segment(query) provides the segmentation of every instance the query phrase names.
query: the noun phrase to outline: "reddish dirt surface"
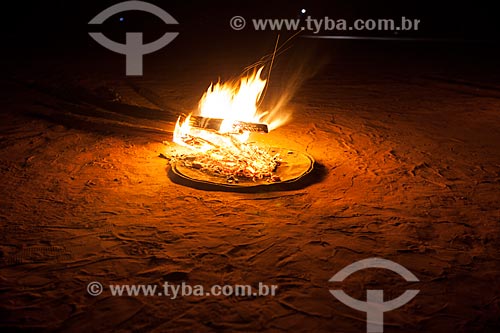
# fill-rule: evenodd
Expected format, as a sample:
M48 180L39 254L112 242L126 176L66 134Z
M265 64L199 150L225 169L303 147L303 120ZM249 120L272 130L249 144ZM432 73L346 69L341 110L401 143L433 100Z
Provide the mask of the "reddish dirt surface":
M366 315L337 301L328 289L342 289L357 299L365 299L367 289L383 289L388 300L411 288L421 290L417 297L401 308L385 314L385 332L495 332L500 319L500 86L484 74L457 71L452 65L442 70L431 64L411 69L397 64L379 68L368 61L339 59L322 68L296 92L284 112L292 113L292 121L268 135L253 137L260 143L305 151L313 156L324 175L310 186L292 191L245 194L203 191L172 183L167 176L168 162L158 156L172 151L171 134L177 114L193 108L206 86L220 74L237 73L248 61L203 59L185 66L166 66L140 79L115 79L88 71L94 63L79 64L78 75L61 65L54 65L50 74L15 74L0 81L4 95L0 143L1 174L0 253L0 318L3 331L120 332L215 332L365 332ZM85 289L91 280L109 284L139 284L186 283L208 287L215 284L276 284L279 292L273 297L113 297L107 288L99 297L90 296ZM374 268L353 274L342 283L328 283L331 276L347 265L372 256L396 261L414 273L421 282L408 283L396 274Z

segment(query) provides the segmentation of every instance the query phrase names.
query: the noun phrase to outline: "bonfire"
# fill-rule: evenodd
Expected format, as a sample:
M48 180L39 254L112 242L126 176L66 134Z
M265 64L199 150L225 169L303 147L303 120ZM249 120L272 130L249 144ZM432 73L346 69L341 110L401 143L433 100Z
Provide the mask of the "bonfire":
M259 111L259 107L267 82L261 78L263 67L243 76L238 80L230 82L211 84L200 100L197 111L191 114L179 116L174 130L173 141L180 145L189 148L187 153L179 154L173 157L174 161L182 164L187 167L198 169L212 176L218 176L224 178L230 183L237 183L242 178L257 180L265 179L273 183L281 179L274 174L281 162L281 157L277 154L272 153L267 149L249 141L251 132L267 133L285 121L270 117L270 112Z

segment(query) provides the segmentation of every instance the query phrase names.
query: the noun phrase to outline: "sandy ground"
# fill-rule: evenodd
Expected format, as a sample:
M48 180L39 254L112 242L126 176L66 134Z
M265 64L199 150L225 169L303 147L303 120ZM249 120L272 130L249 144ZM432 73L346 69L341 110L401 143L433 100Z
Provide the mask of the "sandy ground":
M304 84L288 106L293 121L266 136L254 137L259 142L309 152L326 174L314 184L296 191L244 194L201 191L172 183L167 176L167 161L157 156L172 149L171 133L177 114L193 107L218 68L204 68L195 84L185 67L172 68L174 80L154 74L139 80L119 80L83 74L73 78L63 74L6 77L1 83L4 94L0 144L1 173L0 256L0 324L2 331L121 332L217 332L365 332L365 314L343 305L330 294L328 289L339 288L359 299L366 297L366 289L384 289L387 298L394 298L407 289L420 289L419 295L408 304L385 315L385 332L497 332L500 315L500 85L468 76L452 76L440 71L409 70L402 75L397 68L383 72L366 63L332 63ZM199 284L278 284L276 297L186 297L173 300L163 297L112 297L108 291L94 298L85 289L91 280L107 284L159 284L165 282ZM348 264L369 257L382 257L404 265L421 280L410 284L397 275L379 269L358 272L340 284L327 282L331 276ZM247 64L235 62L227 71Z

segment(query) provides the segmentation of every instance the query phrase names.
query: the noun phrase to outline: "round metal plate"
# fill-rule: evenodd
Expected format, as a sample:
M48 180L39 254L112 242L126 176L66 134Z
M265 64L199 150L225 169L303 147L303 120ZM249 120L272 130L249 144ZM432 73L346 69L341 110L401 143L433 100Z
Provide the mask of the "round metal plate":
M210 175L198 169L186 167L179 162L172 164L169 171L169 175L170 179L177 183L199 189L242 192L260 190L281 190L292 189L300 185L302 180L313 170L314 160L309 154L288 149L282 148L270 148L271 155L279 153L282 160L274 174L281 179L277 182L271 182L265 179L252 181L251 179L240 178L238 183L228 183L226 178Z

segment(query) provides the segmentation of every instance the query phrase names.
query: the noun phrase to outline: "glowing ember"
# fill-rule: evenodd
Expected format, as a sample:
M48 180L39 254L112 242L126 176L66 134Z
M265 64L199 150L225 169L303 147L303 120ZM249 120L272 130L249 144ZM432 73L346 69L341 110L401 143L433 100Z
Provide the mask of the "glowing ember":
M255 179L267 178L271 181L280 180L272 174L280 163L279 156L270 154L264 149L254 144L247 143L250 135L249 128L265 128L265 132L281 125L287 119L274 116L274 112L259 112L258 106L267 82L260 78L263 67L246 76L242 77L237 81L233 82L211 84L200 100L198 110L191 115L179 117L174 130L173 141L181 145L193 149L191 154L178 156L177 160L182 161L187 166L198 169L213 175L218 175L237 182L237 177L243 177ZM204 119L215 119L220 120L217 130L200 126L193 126L194 122L192 118L199 118Z

